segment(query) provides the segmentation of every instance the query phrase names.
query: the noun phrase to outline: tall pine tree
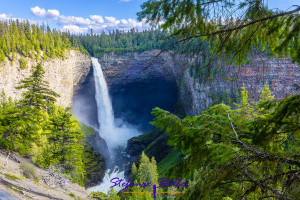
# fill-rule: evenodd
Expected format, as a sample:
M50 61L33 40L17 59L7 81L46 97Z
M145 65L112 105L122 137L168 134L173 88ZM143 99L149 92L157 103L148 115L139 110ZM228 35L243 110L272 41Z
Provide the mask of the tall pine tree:
M41 63L40 63L35 67L33 68L33 72L29 77L22 80L20 84L15 88L20 89L25 89L26 91L22 93L23 98L20 102L21 106L42 109L46 108L49 104L51 104L55 103L56 99L55 98L60 96L57 93L50 89L49 88L49 84L48 82L44 80L45 72L43 68Z

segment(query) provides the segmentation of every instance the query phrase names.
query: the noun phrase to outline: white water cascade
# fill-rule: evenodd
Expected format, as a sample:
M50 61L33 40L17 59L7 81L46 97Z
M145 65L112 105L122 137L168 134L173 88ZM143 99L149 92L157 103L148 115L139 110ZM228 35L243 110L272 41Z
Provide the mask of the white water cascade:
M104 76L102 70L101 66L97 58L92 58L93 69L95 82L95 86L96 92L95 96L97 104L98 117L98 121L100 126L99 131L100 136L105 140L108 146L110 153L114 149L121 146L125 147L128 139L129 139L140 134L136 128L131 126L127 124L122 123L122 122L116 125L113 112L112 105L106 81ZM116 166L112 169L107 169L105 176L101 184L97 186L90 188L90 190L95 191L100 191L105 193L109 190L112 185L110 182L111 179L116 177L120 178L124 178L124 172L120 172L118 166ZM115 188L114 186L114 191L119 190L122 188ZM115 158L111 158L112 162L114 162Z

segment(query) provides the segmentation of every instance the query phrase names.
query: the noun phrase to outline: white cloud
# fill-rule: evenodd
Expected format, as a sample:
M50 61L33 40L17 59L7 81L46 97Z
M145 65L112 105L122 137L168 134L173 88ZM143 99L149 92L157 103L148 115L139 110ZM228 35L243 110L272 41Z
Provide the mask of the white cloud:
M47 17L54 19L57 19L60 15L59 11L55 9L51 9L47 10Z
M12 18L11 16L4 13L2 14L0 14L0 21L11 20L15 21L18 20L20 22L27 21L31 24L36 24L40 25L45 24L45 22L40 20L25 19L23 18Z
M47 17L52 19L56 19L58 18L60 14L58 10L54 9L48 9L46 13L46 10L43 8L39 8L41 7L37 6L33 8L31 8L31 13L36 16L43 17Z
M105 16L105 18L108 22L109 23L115 25L119 24L120 22L118 19L117 21L115 17L109 17Z
M6 14L2 13L4 14L0 14L0 20L8 20L10 17Z
M37 6L33 8L31 8L31 13L36 16L43 17L47 16L46 15L46 10Z
M101 32L106 30L107 29L107 25L105 24L95 24L88 26L89 29L93 29L93 32L96 33L101 33Z
M132 0L130 0L120 0L120 2L128 2Z
M132 19L127 19L129 20L122 19L121 21L120 19L120 23L119 23L116 28L124 30L128 30L132 28L134 28L138 29L142 27L143 25L143 23L141 22L137 22L136 20Z
M62 30L68 30L73 33L87 33L89 29L93 29L94 33L99 33L105 31L116 29L127 31L133 28L141 31L142 30L148 29L151 27L143 19L140 23L134 19L123 19L119 20L112 16L107 16L103 17L100 15L91 15L87 18L71 16L67 16L61 15L59 11L55 9L50 9L46 10L37 6L31 9L32 14L36 16L45 17L56 20L57 24L63 26ZM0 19L8 16L1 14ZM127 2L131 0L122 0L120 1Z
M88 32L88 28L80 28L79 26L73 25L66 25L60 30L65 31L70 31L70 32L75 34L86 33Z
M104 23L104 20L102 16L98 15L90 15L90 18L96 22L101 24Z
M93 32L96 33L100 33L103 31L105 31L117 29L125 31L127 31L133 28L141 31L142 30L148 29L151 27L143 21L139 22L134 19L124 19L118 20L114 17L107 17L106 15L104 23L100 24L95 23L91 23L88 27L89 29L93 29Z
M91 21L87 18L78 17L70 16L62 16L64 15L60 16L60 23L70 25L77 25L81 26L86 25L90 25L91 23Z

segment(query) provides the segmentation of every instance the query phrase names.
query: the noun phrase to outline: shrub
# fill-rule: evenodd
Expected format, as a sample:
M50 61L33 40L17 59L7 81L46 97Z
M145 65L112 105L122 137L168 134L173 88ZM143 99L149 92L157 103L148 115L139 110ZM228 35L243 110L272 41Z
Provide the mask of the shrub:
M76 199L76 198L75 194L71 192L70 194L69 192L69 196L70 196L75 199Z
M39 179L40 181L40 177L39 175L36 171L36 170L32 164L26 163L22 163L20 166L20 167L22 170L25 177L29 178L33 178L38 181Z
M5 178L12 180L15 180L20 178L16 176L8 173L5 173Z
M20 67L21 69L25 69L27 67L27 63L26 58L25 60L22 56L20 59Z

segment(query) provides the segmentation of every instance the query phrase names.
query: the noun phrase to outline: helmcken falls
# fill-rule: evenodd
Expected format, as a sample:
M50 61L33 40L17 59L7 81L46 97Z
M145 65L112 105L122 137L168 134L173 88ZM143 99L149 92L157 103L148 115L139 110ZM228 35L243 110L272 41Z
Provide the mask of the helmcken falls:
M95 88L96 90L95 97L97 104L97 108L99 127L99 133L102 138L106 141L110 155L108 162L108 168L101 184L97 186L90 188L93 191L100 191L105 193L109 190L111 185L110 180L115 177L124 178L124 171L122 171L123 166L118 166L126 163L117 163L117 159L124 155L120 150L125 149L128 138L129 139L140 134L137 129L129 125L122 122L117 124L115 122L114 114L110 97L106 81L104 76L102 70L101 66L97 58L92 58L93 69L95 82ZM114 190L118 190L122 188L115 188L114 186ZM118 148L120 151L115 152Z

